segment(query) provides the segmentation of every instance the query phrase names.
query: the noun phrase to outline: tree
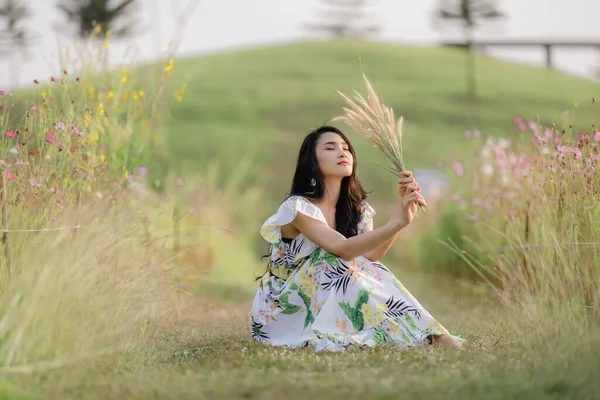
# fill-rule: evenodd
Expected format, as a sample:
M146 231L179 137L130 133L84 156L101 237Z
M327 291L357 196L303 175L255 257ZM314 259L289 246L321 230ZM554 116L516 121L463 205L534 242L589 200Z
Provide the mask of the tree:
M484 22L503 19L505 16L497 7L497 0L441 0L435 14L435 28L442 29L446 28L448 24L461 27L465 36L466 48L466 60L465 68L467 84L467 90L470 97L476 99L476 88L475 65L473 43L473 35L476 29Z
M63 0L58 4L58 8L64 13L68 21L76 25L77 31L77 37L84 38L88 37L94 30L97 25L101 27L103 31L111 31L111 36L121 38L129 36L134 32L134 28L137 22L131 18L131 14L137 4L137 0ZM130 17L127 21L123 21L126 17Z
M335 38L362 38L375 33L379 30L376 24L365 23L366 9L369 4L373 2L368 0L320 0L328 9L321 12L325 20L315 23L309 24L305 27L311 31L323 32L329 36Z

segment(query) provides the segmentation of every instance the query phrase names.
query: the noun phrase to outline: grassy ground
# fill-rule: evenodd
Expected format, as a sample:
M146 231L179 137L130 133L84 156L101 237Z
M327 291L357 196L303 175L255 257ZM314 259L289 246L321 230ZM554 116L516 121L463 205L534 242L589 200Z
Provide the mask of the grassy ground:
M584 328L554 326L550 329L535 325L535 321L515 311L502 310L492 301L479 297L475 303L461 286L419 275L408 275L396 272L424 305L452 331L469 340L466 350L460 353L426 348L399 349L393 348L356 350L342 354L318 354L308 349L290 351L270 348L253 342L248 337L247 317L249 298L218 302L197 297L190 303L188 297L186 307L174 309L169 318L162 321L162 330L142 353L127 357L118 363L100 363L87 373L73 371L70 379L66 379L64 373L48 373L46 380L58 379L60 390L51 390L44 394L50 398L95 399L123 398L138 399L256 399L284 397L288 399L369 399L373 398L392 399L591 399L600 388L600 374L593 366L600 355L599 338L594 327L576 343L566 341Z

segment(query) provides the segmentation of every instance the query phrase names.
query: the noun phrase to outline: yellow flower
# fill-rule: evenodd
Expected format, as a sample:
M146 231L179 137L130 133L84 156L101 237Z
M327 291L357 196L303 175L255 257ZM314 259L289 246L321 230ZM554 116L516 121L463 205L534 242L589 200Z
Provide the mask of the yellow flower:
M88 97L93 100L94 100L96 96L95 91L96 90L92 87L91 86L88 90Z
M384 314L380 312L376 314L375 318L375 322L376 324L380 324L382 323L384 319Z
M169 47L172 46L173 42L172 44L172 41L169 41L168 44Z
M107 30L105 33L106 37L110 37L110 36L112 32L111 30Z
M388 311L388 305L384 303L378 303L380 304L376 304L376 310L382 313L384 313Z
M89 126L92 121L92 116L89 114L88 113L85 117L85 120L86 126Z
M94 33L98 34L99 33L102 31L102 27L99 25L95 25L94 29Z
M187 276L188 280L192 281L193 282L194 282L198 279L195 276L190 274L190 275Z
M361 308L362 313L365 324L369 325L373 325L374 321L374 316L372 310L367 304L363 304Z
M122 76L121 79L121 83L124 84L128 82L129 78L126 76Z
M106 156L103 154L101 154L99 158L101 163L104 163L106 159Z
M47 96L46 92L44 90L41 94L42 98L46 98Z
M109 40L107 39L106 38L103 42L103 43L101 47L102 49L106 49L107 48L109 44Z
M107 100L109 100L114 97L114 93L112 90L108 92L107 96Z
M139 96L142 97L143 97L145 93L143 92L145 91L141 90L139 92Z
M176 94L176 100L179 104L180 103L183 101L183 98L178 94Z
M128 170L126 168L124 171L124 175L127 180L129 176Z
M314 283L306 289L305 292L308 297L311 298L314 296L316 290L316 286Z

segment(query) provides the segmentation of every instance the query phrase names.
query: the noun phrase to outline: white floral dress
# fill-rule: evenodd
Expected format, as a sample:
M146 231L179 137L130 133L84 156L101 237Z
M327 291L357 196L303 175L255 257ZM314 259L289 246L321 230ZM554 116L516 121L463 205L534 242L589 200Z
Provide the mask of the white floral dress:
M392 344L400 346L417 346L429 343L429 335L448 334L447 330L427 312L391 272L384 265L361 256L349 261L344 260L317 246L302 234L291 240L282 239L280 227L291 222L298 212L327 223L320 209L302 196L290 196L280 207L277 212L266 220L260 231L263 238L271 244L268 269L261 280L250 311L251 335L255 340L272 345L293 348L311 345L316 350L342 351L353 345L365 345L371 347L382 344ZM363 202L358 230L359 235L368 221L376 213L367 202Z

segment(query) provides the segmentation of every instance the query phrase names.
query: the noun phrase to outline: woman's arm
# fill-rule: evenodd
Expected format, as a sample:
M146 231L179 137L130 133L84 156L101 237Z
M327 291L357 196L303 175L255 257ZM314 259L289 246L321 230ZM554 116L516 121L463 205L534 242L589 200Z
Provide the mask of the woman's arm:
M372 261L378 261L382 259L387 253L397 238L399 233L398 232L379 246L372 250L364 254L363 256ZM363 229L363 234L369 232L373 231L373 221L371 218L365 225Z
M388 223L381 227L359 235L350 238L346 238L341 234L335 230L331 229L326 223L312 218L299 212L292 223L302 234L318 246L335 255L345 260L351 260L373 250L392 239L396 237L399 231L408 225L409 222L405 222L404 218L393 217Z

